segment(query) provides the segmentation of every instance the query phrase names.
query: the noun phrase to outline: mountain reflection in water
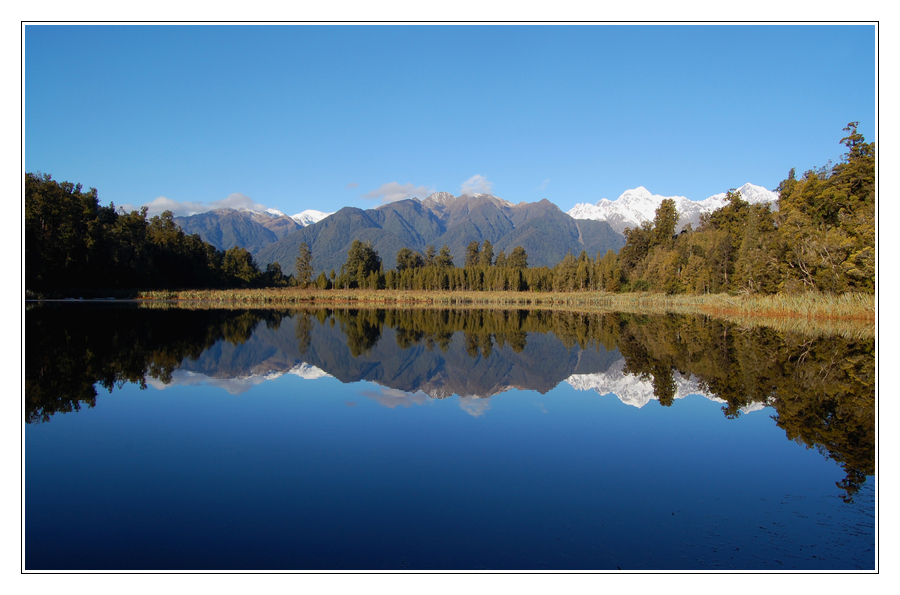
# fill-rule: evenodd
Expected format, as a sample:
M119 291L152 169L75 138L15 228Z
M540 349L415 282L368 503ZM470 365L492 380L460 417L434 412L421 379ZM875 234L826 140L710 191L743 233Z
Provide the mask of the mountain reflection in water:
M383 388L363 391L362 395L392 409L459 395L461 407L475 417L490 409L490 397L514 389L547 392L564 382L577 389L615 395L623 402L640 408L654 400L667 407L690 393L720 402L728 418L772 406L775 421L790 440L815 448L841 465L847 477L839 485L848 501L874 471L875 432L874 341L840 336L812 336L774 331L767 327L743 328L707 316L610 314L596 315L552 311L341 309L277 310L149 309L127 304L112 306L87 303L67 306L47 304L30 309L26 315L26 423L48 422L55 414L97 405L97 385L110 392L127 381L162 388L176 384L206 383L237 395L262 382L290 373L310 380L330 376L347 383L367 380Z

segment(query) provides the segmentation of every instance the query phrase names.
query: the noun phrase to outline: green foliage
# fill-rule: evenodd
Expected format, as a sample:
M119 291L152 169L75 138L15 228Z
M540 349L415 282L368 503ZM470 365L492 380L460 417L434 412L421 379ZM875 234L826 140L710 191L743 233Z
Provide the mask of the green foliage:
M295 262L295 277L297 284L301 287L308 287L311 282L314 271L312 263L312 254L308 244L306 242L302 242L299 247L298 251L298 255Z
M515 269L526 269L528 266L528 257L525 249L521 246L516 246L511 252L508 259L508 267Z
M234 253L226 262L226 254L204 242L196 234L188 235L176 224L170 210L148 219L146 207L127 213L111 204L107 207L99 206L96 189L84 193L79 185L54 181L50 175L31 173L25 175L25 277L27 290L43 292L94 289L223 287L265 282L270 277L260 274L252 260L238 262Z
M465 268L476 267L479 263L480 257L479 253L480 247L478 240L473 240L468 245L466 249L465 262Z
M287 287L291 282L291 278L283 274L280 264L277 262L267 264L266 270L264 274L265 284L268 287Z
M675 203L673 199L668 198L664 199L656 211L653 226L653 233L651 239L651 246L656 246L658 245L667 246L671 245L675 230L679 217Z
M226 251L223 260L222 268L224 273L229 277L232 283L241 286L248 287L255 283L259 276L259 271L251 255L246 249L239 247L235 247Z
M396 270L399 274L408 269L416 269L425 266L425 260L421 254L413 251L406 247L397 252L396 263Z
M482 247L478 260L478 264L483 267L489 267L494 265L494 258L493 249L492 245L490 241L486 239Z
M381 258L372 246L371 242L362 242L358 240L354 240L348 252L347 259L342 268L342 281L338 283L345 288L376 288L371 286L373 282L370 278L373 273L380 272L382 265Z
M794 169L778 187L780 195L778 212L773 214L768 205L751 205L736 191L728 191L726 206L701 218L701 227L695 231L688 228L674 238L677 215L672 201L663 201L652 224L646 222L638 228L625 230L626 244L617 256L623 284L632 290L644 289L670 293L707 293L730 292L770 294L809 291L841 292L852 291L875 292L875 206L874 183L875 147L857 132L857 122L844 129L849 134L841 140L848 150L838 165L808 171L798 180Z
M435 265L439 268L451 268L454 266L452 256L449 247L445 244L441 249L438 255L435 259Z

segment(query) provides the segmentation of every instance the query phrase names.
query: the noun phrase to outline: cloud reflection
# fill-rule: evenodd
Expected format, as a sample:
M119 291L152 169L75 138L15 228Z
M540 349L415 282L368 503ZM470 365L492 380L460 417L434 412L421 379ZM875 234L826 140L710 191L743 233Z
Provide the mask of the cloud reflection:
M459 406L465 411L474 417L481 417L490 407L489 399L469 396L467 397L460 397Z
M385 387L380 387L377 391L368 390L361 391L360 395L375 401L385 407L393 409L399 406L408 407L415 405L422 405L433 401L429 396L422 392L410 393L395 389Z

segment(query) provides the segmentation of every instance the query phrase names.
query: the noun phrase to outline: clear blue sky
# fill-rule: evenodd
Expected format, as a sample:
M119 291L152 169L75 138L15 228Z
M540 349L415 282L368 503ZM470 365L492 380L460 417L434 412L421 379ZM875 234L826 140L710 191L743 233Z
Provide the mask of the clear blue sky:
M372 209L384 201L436 191L486 190L513 202L549 199L566 211L579 202L614 199L627 189L644 186L657 195L681 195L698 200L749 182L773 189L794 166L800 172L840 158L842 127L855 120L868 141L876 141L876 42L874 25L655 26L47 26L25 26L25 169L98 189L101 203L134 207L154 201L184 210L250 202L293 214L309 208L332 212L346 205Z

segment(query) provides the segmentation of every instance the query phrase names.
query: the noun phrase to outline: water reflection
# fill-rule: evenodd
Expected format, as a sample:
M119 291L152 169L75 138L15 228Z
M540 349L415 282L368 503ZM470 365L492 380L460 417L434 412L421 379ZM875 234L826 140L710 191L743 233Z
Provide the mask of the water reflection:
M331 309L290 310L143 309L133 305L43 305L26 314L26 423L48 422L54 414L97 405L97 387L110 391L128 381L161 389L174 384L209 383L236 395L285 373L312 380L330 375L345 383L366 380L382 387L360 394L388 408L409 407L456 394L463 410L477 418L490 410L490 397L515 388L546 393L564 382L579 390L615 395L624 403L641 408L654 400L667 408L688 394L700 394L722 403L723 414L730 418L771 406L775 420L789 439L818 450L841 465L847 477L838 484L849 501L874 469L874 341L842 336L812 336L760 327L746 328L704 316L593 315L542 311Z

